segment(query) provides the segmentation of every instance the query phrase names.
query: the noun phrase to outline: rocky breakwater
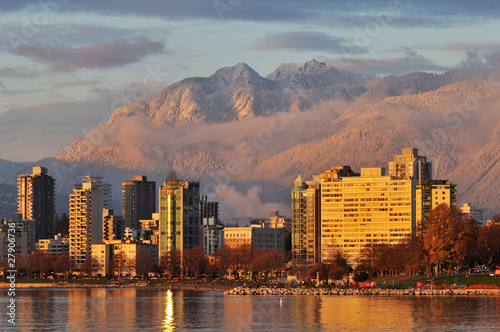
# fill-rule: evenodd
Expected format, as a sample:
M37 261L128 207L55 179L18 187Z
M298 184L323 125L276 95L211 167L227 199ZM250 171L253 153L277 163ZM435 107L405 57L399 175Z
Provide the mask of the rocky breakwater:
M393 289L371 288L291 288L287 287L283 288L259 287L258 288L242 287L238 287L222 293L225 295L241 295L264 296L301 296L310 295L319 296L326 295L377 296L426 296L439 295L443 296L450 295L479 295L500 296L500 293L495 290L485 289L480 290L466 289Z

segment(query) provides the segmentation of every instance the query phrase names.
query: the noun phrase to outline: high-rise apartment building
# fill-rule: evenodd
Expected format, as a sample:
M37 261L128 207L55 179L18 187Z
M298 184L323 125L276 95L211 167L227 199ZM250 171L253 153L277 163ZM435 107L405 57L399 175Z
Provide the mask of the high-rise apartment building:
M22 213L22 219L35 220L35 240L52 238L54 235L55 197L55 181L53 177L49 176L45 167L41 166L37 166L33 168L33 173L26 175L19 175L18 182L18 213Z
M432 209L441 204L445 203L451 208L457 208L457 192L456 185L450 183L446 180L428 180L416 186L415 206L416 208L416 221L419 223L427 218Z
M224 227L221 223L219 219L219 202L208 201L207 196L202 196L200 203L200 221L202 242L203 248L208 255L214 255L223 242L223 234L222 230Z
M134 177L133 181L122 181L122 196L123 200L122 211L122 216L126 227L130 227L136 229L140 229L141 225L139 221L144 220L151 219L152 215L156 210L156 183L153 181L148 181L146 176L139 175Z
M69 222L70 244L70 258L75 264L79 268L86 258L91 257L91 249L92 244L99 244L103 243L103 209L111 209L111 185L102 183L102 177L91 177L90 175L82 177L81 183L74 184L73 188L73 192L69 197Z
M123 219L119 216L114 216L114 211L109 209L103 208L103 219L102 223L103 229L103 241L117 240L121 239L124 234L125 230Z
M338 250L344 253L350 264L356 264L365 246L370 243L394 244L399 242L412 234L415 224L414 200L416 180L386 176L383 168L370 168L362 169L360 176L343 166L321 173L321 261L328 262Z
M292 191L292 232L291 241L292 261L293 265L310 264L319 261L320 243L320 208L319 210L320 198L319 196L320 190L319 178L316 177L315 181L304 181L300 174L295 181Z
M411 179L418 180L419 185L423 183L423 182L432 178L432 164L428 161L426 156L422 156L418 154L418 149L414 148L402 148L402 155L396 155L393 161L389 162L389 175L401 179Z
M200 245L199 235L200 223L200 207L199 182L193 182L185 180L171 180L164 183L159 189L159 212L160 216L159 221L159 259L172 249L177 249L182 256L185 249L190 249Z

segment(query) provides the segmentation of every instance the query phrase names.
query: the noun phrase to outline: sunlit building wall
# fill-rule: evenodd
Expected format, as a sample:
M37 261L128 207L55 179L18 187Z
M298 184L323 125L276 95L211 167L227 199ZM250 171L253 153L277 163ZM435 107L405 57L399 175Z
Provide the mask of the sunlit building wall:
M159 189L159 242L160 246L159 251L159 259L169 251L176 248L182 256L184 250L193 248L200 245L199 235L200 223L199 202L200 198L199 191L199 182L193 182L185 180L173 180L165 182Z
M252 245L252 227L226 227L223 229L224 237L224 245L232 248L236 248L242 245Z
M394 160L389 162L388 175L392 176L399 179L412 179L417 180L420 185L425 181L432 179L432 164L428 161L426 156L422 156L418 154L418 149L414 148L402 148L402 155L395 155Z
M416 186L415 204L416 208L416 220L419 224L427 219L431 211L437 206L444 203L445 204L452 208L457 208L457 192L456 185L450 183L446 180L428 180L419 185Z
M295 181L292 191L292 200L291 237L292 262L294 265L309 264L319 261L320 255L320 211L320 200L319 196L320 190L319 178L314 181L304 181L300 174Z
M81 183L76 183L73 187L73 192L69 198L69 222L70 244L70 258L78 269L87 257L91 257L91 248L92 244L101 244L103 241L103 209L109 209L111 206L111 186L102 182L102 178L98 177L84 176Z
M477 223L478 221L479 226L484 227L485 223L483 216L483 210L474 208L470 203L464 203L462 207L460 209L462 213L473 218Z
M326 261L330 260L335 251L339 250L345 254L350 264L356 264L364 247L370 243L381 243L390 244L397 243L411 235L415 226L415 213L413 201L415 194L414 188L418 181L407 179L398 179L391 176L385 176L383 168L362 169L361 176L334 176L330 172L321 174L321 260Z

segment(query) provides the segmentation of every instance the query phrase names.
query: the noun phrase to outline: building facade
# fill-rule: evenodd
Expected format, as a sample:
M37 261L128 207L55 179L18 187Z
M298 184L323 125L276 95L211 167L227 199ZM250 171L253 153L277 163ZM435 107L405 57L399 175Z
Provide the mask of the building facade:
M260 225L252 225L252 244L255 249L275 249L281 251L285 251L285 246L286 230L283 228L269 227L264 223Z
M88 257L91 257L91 252L92 244L103 244L103 209L110 209L111 205L111 186L102 182L102 177L91 177L90 175L82 177L82 182L74 184L73 188L73 192L69 197L69 222L70 244L70 258L78 269L81 265Z
M35 220L35 240L52 238L54 234L55 200L55 181L53 177L49 176L46 168L42 166L35 166L33 170L32 174L24 175L19 175L18 182L18 213L22 213L22 219Z
M153 181L147 181L147 176L138 175L131 181L122 181L122 197L123 201L122 210L122 216L126 227L130 227L136 229L141 229L140 220L151 219L152 215L156 210L156 183Z
M199 182L193 182L185 180L171 180L164 183L159 189L159 242L160 246L159 251L159 259L171 250L176 248L182 256L185 249L189 249L200 246L200 239L199 235L200 225L200 207Z
M292 219L285 216L279 214L279 211L272 211L274 212L269 212L264 221L268 227L275 228L282 228L286 230L287 231L291 231L292 225Z
M69 253L69 238L62 238L62 234L56 234L53 239L40 239L36 245L36 250L46 253L50 255L58 255L66 253Z
M320 257L320 217L321 213L320 208L320 184L318 176L314 181L305 182L300 174L295 181L292 191L291 244L292 262L294 266L304 264L311 264L319 261Z
M228 246L230 248L236 248L242 245L252 245L252 227L225 227L223 231L224 235L224 246Z
M437 206L441 204L446 204L451 208L457 208L457 192L456 185L450 183L446 180L428 180L416 186L415 204L416 210L416 220L418 224L427 219L430 212Z
M326 174L321 173L321 261L326 262L332 259L337 251L343 252L349 263L355 265L360 257L363 249L367 244L374 243L392 244L397 243L411 235L415 226L415 212L414 207L415 187L417 180L385 176L382 168L362 169L361 176L350 176ZM328 173L334 173L334 169Z
M123 218L119 216L114 216L113 210L104 208L102 213L103 217L102 224L103 228L102 232L103 236L103 241L118 240L122 238L125 229L124 224Z
M1 256L0 258L7 262L8 258L12 258L12 255L18 256L33 251L35 248L35 220L29 220L21 219L22 215L19 212L18 214L13 214L11 219L0 222L0 244ZM14 253L10 252L11 256L9 256L9 249L14 249ZM15 242L11 240L15 238ZM12 228L15 231L11 231Z
M202 196L200 202L200 215L201 231L202 242L203 248L208 255L214 255L217 250L222 246L223 242L223 226L219 219L219 202L214 202L208 201L207 196Z
M412 179L417 180L420 185L425 181L432 179L432 164L428 161L426 156L422 156L418 154L418 149L414 148L402 148L402 155L395 155L394 161L389 162L388 176L389 175L399 179Z
M99 269L98 273L102 275L135 276L144 272L148 272L151 266L158 261L158 246L150 243L145 243L141 241L134 241L115 240L111 241L107 241L103 244L92 245L92 257L96 259L98 263Z
M468 216L473 218L477 223L478 221L479 226L482 227L486 224L485 223L483 216L483 212L481 209L477 209L473 207L470 203L464 203L462 207L460 209L462 213Z

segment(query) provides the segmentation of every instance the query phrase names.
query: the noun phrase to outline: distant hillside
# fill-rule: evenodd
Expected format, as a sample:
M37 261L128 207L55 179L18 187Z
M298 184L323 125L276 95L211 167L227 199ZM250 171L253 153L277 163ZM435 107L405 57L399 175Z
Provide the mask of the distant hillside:
M17 189L15 186L3 184L0 183L0 220L6 218L10 218L12 214L17 211Z

